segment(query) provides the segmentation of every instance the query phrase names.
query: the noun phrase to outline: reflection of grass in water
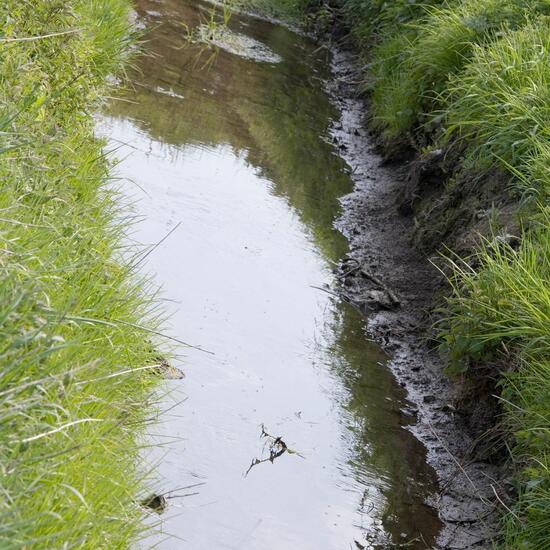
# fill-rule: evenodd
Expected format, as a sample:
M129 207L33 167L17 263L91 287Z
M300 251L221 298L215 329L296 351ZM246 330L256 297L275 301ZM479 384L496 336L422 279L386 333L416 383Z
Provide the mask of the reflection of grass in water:
M244 35L235 33L226 27L222 26L217 27L213 32L211 28L201 26L196 29L200 40L206 43L225 50L233 54L256 61L274 63L280 62L281 58L262 43Z
M379 519L384 529L394 542L409 543L408 548L425 548L429 545L421 541L423 536L429 544L440 528L436 512L425 505L423 499L436 490L437 484L435 473L426 463L424 449L414 436L402 427L399 411L406 403L406 392L397 385L390 371L385 365L387 357L375 344L367 339L365 332L365 321L361 313L347 304L337 303L325 329L327 345L325 363L342 383L345 391L340 395L340 405L348 414L344 413L343 422L351 432L348 461L359 486L367 487L359 504L359 512ZM378 538L385 535L375 529L370 533L379 544ZM403 531L408 535L408 539L400 538Z
M322 90L321 78L327 75L324 59L307 40L281 27L269 26L262 39L283 56L283 61L276 66L252 63L241 58L224 54L215 64L202 69L205 53L200 64L195 61L201 50L200 44L189 45L187 50L175 51L172 38L152 30L151 35L155 55L165 60L161 65L151 56L141 57L137 80L144 83L129 98L132 102L113 102L108 107L108 114L132 119L156 140L175 145L200 143L215 146L221 143L229 143L237 154L245 154L248 162L261 170L261 175L274 183L274 193L286 198L311 234L313 240L327 258L337 260L346 252L346 239L332 227L339 210L339 197L351 190L352 186L343 161L335 155L334 146L327 142L328 126L337 113ZM152 92L160 82L166 87L166 82L174 82L174 89L186 98L182 101ZM185 75L185 84L179 84L175 75ZM204 93L215 82L215 94ZM295 54L297 40L300 46L300 56Z
M281 18L288 20L298 20L302 15L303 11L307 6L310 0L279 0L275 1L271 0L234 0L234 4L243 9L249 9L266 16Z

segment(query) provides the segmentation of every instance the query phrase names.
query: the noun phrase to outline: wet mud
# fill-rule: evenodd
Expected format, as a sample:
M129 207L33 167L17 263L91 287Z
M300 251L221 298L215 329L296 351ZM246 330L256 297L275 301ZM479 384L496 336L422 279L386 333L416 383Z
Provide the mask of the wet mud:
M407 185L417 165L407 158L386 163L375 138L365 129L368 107L359 90L360 72L352 51L334 49L332 65L334 77L328 87L329 94L341 113L341 118L332 128L333 139L350 168L355 187L353 192L342 198L343 213L336 224L349 240L350 250L338 268L339 284L337 291L368 318L367 331L391 357L388 365L413 404L409 412L416 420L409 428L427 449L428 462L434 467L440 482L440 492L429 501L438 511L443 524L435 548L448 549L492 548L492 539L497 535L497 523L501 509L500 500L505 500L507 489L501 467L479 456L479 442L456 406L461 394L460 383L444 375L444 361L429 338L432 319L430 314L435 299L444 289L443 278L430 259L413 245L415 223L412 212L403 208Z

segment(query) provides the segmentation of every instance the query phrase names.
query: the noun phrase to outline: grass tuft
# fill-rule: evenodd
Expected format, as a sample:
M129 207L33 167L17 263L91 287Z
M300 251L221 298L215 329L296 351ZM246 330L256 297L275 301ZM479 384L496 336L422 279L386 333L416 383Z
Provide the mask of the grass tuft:
M447 129L447 139L467 144L470 160L482 169L495 164L516 169L523 177L518 179L539 191L543 200L549 196L550 188L549 172L550 114L550 18L543 17L515 31L506 33L492 44L486 47L475 46L470 64L463 73L451 81L448 92Z
M464 261L454 261L453 294L450 298L445 327L441 336L451 360L451 368L456 372L466 372L474 366L493 358L515 356L517 368L512 372L501 373L501 398L510 432L514 434L516 443L512 451L512 457L516 466L517 502L504 521L505 548L546 549L550 530L550 234L550 209L545 207L532 230L526 233L518 251L496 239L487 243L475 257L480 267L474 270Z

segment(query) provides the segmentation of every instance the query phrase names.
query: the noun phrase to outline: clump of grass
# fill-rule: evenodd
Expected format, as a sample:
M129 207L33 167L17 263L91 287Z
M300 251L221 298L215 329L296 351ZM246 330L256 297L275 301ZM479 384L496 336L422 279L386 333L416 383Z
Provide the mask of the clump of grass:
M411 75L403 70L403 65L405 53L410 46L412 35L410 31L396 34L375 47L373 51L373 61L370 66L369 77L368 81L372 100L371 108L372 124L382 135L386 142L390 142L403 135L412 127L417 119L420 107L420 97L414 92L415 84L411 79Z
M0 6L0 188L0 435L0 547L5 548L127 548L141 535L143 510L138 505L146 474L139 465L140 433L150 414L155 378L144 368L156 362L149 334L160 322L146 282L136 278L132 264L123 259L122 239L124 230L116 194L106 188L110 168L102 152L102 143L94 138L92 115L105 91L105 77L121 71L133 38L129 25L129 4L124 0L5 0Z
M423 4L422 16L402 26L397 34L383 41L374 52L373 67L383 67L368 76L373 80L373 107L376 122L382 125L388 138L394 139L413 129L415 125L426 121L426 115L443 106L441 95L448 90L450 77L457 75L456 79L461 79L461 72L468 64L476 47L480 49L497 38L507 30L525 24L529 15L537 12L536 3L531 0L466 0L461 2L432 6L427 3Z
M503 398L510 429L516 436L516 444L513 451L513 456L517 466L518 473L516 477L517 501L512 513L507 514L504 521L504 535L506 548L531 549L547 548L550 529L550 397L550 364L547 351L546 357L520 357L518 371L508 376L503 388Z
M519 179L532 188L536 186L543 195L548 195L550 182L548 169L550 130L548 123L550 119L550 18L542 17L520 29L506 33L497 41L486 47L475 46L471 61L465 71L451 82L449 88L447 119L447 136L456 142L467 144L471 161L479 167L484 168L496 164L518 170L521 175Z
M458 259L452 263L454 274L452 279L454 294L450 302L449 324L443 336L454 363L463 363L466 369L469 360L479 361L499 350L503 350L502 345L506 343L507 349L520 347L530 356L542 356L550 350L550 256L550 235L547 230L550 223L550 211L545 209L533 229L525 235L518 251L498 238L488 242L475 257L476 268L470 267L470 263Z
M518 501L505 519L505 548L546 549L550 527L550 364L550 266L550 209L544 208L533 228L524 237L518 251L497 239L486 244L475 257L480 266L474 270L466 261L454 260L453 291L447 312L446 324L441 336L451 360L451 368L456 372L467 372L472 366L500 356L515 356L517 367L515 371L503 373L500 383L502 401L509 429L515 434L516 444L512 450L512 458L516 464Z
M361 47L370 48L373 42L378 43L385 41L388 37L404 30L407 24L415 22L425 16L427 8L445 4L447 0L423 0L419 1L403 0L395 0L391 2L384 0L341 0L340 4L350 24L353 35Z

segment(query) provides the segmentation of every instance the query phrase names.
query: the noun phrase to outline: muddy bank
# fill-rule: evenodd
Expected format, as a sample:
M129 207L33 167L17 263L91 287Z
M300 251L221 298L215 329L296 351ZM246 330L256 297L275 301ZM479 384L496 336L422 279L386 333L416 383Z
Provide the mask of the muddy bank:
M332 129L333 139L351 169L355 190L343 199L343 213L337 225L350 241L350 251L338 270L341 295L368 317L368 334L392 356L389 366L415 406L409 412L417 421L410 429L426 445L429 463L435 468L440 480L440 494L429 503L437 508L444 526L438 540L438 548L491 548L491 538L496 536L500 505L498 501L507 499L502 468L492 461L490 452L485 452L469 418L460 412L461 386L443 374L444 363L427 337L431 322L429 312L444 285L441 276L428 257L412 244L416 231L414 217L403 206L412 171L418 170L418 163L408 157L391 165L384 162L376 147L376 141L365 129L366 105L361 98L357 85L360 75L352 53L344 50L335 50L332 63L334 78L328 85L330 95L342 114L341 119ZM485 407L477 413L487 416L493 413Z

